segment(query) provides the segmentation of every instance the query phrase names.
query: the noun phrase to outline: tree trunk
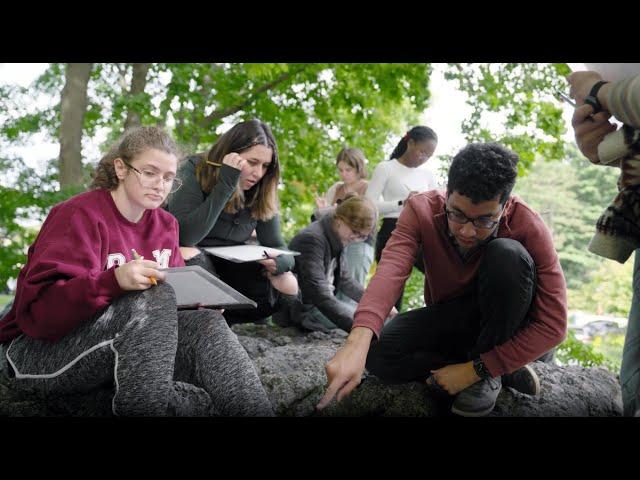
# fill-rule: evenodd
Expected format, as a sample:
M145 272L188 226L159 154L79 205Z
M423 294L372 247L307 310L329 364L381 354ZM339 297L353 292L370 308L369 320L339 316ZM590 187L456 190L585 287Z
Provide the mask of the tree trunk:
M84 119L87 108L87 87L93 63L68 63L66 70L66 82L61 95L61 118L60 133L59 180L61 188L74 185L81 185L83 180L81 146Z
M151 64L145 63L133 63L131 68L133 69L131 86L129 94L130 97L143 93L147 82L147 74ZM141 125L140 114L135 105L128 108L127 116L124 127L125 129L135 126Z

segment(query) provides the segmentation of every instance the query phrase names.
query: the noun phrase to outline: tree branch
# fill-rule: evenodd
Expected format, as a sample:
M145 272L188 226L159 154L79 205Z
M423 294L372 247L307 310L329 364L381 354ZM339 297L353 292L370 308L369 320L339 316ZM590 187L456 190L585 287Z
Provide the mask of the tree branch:
M223 110L213 112L204 118L200 124L201 127L206 128L214 121L219 120L239 111L250 104L261 94L272 89L279 84L286 82L299 73L303 71L306 67L304 66L296 70L284 73L272 81L261 86L250 93L244 102L228 107Z

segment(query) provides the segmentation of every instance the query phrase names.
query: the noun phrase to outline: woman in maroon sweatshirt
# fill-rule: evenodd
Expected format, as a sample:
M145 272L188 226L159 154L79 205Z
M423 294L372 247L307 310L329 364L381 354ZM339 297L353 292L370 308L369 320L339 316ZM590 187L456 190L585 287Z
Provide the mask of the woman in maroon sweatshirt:
M72 394L110 383L115 387L111 410L118 415L208 414L212 411L228 415L272 415L272 409L250 359L219 313L211 310L177 311L175 294L171 286L163 282L165 275L159 268L185 266L178 245L178 226L175 218L160 208L170 191L174 191L181 185L176 176L179 155L175 142L162 130L151 126L128 130L99 163L95 171L92 190L75 196L53 207L28 253L27 263L19 274L15 299L11 310L0 321L0 335L6 371L14 388L38 394ZM187 398L195 399L202 408L196 412Z

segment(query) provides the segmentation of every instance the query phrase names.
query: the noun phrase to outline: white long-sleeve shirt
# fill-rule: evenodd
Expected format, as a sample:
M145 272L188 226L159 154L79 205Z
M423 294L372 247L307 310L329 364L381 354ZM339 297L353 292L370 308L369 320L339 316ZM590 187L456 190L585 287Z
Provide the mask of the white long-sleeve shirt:
M398 218L404 206L398 204L398 200L405 200L410 191L423 192L437 188L436 178L429 168L424 164L416 168L411 168L403 165L396 159L388 161L382 161L376 166L365 195L376 204L380 215L386 218Z

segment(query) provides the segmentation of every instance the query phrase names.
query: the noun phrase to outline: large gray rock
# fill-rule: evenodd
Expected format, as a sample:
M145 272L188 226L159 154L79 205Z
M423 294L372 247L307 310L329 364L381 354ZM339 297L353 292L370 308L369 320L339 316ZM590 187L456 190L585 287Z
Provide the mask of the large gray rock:
M281 416L434 416L449 415L450 400L432 396L423 384L385 385L373 376L366 376L358 388L339 404L333 403L322 412L316 412L314 408L322 396L326 385L324 366L344 341L347 335L341 331L304 333L295 328L284 328L260 325L246 324L232 326L233 330L253 361L277 414ZM508 388L503 388L491 416L621 416L620 386L614 374L602 368L562 367L536 362L533 366L541 378L542 393L538 398L525 395ZM110 408L112 389L108 388L70 398L49 398L45 401L22 397L10 389L5 380L0 380L0 416L111 416Z
M367 416L430 416L449 415L451 400L431 395L425 386L416 382L403 385L384 385L375 376L365 376L360 386L339 404L334 403L321 413L314 412L314 407L322 397L326 383L324 365L344 341L346 334L336 329L329 334L317 332L305 334L294 328L286 329L256 325L237 325L232 328L254 362L261 379L278 415ZM541 378L541 393L538 398L522 394L509 388L503 388L491 416L620 416L622 412L620 385L615 375L603 368L585 368L577 366L558 366L535 361L533 367Z

